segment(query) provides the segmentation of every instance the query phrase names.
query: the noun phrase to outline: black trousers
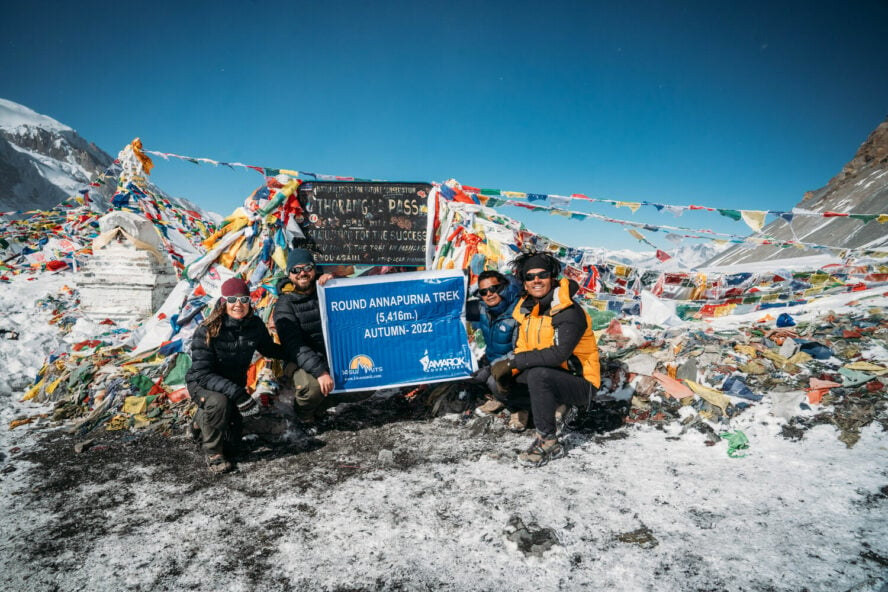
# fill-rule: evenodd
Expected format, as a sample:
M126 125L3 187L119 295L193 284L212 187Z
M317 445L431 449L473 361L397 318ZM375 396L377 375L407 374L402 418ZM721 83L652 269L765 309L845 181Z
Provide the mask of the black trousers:
M535 428L540 436L547 439L554 439L556 434L555 415L556 408L562 404L576 406L586 411L597 389L594 385L583 378L575 376L560 368L534 367L520 372L515 379L517 383L510 393L510 397L520 397L522 391L528 393Z

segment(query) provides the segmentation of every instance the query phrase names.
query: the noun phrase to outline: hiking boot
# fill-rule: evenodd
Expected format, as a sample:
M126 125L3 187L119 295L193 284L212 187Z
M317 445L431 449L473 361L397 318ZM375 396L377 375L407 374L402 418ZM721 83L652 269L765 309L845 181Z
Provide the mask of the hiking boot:
M557 407L555 413L556 437L560 437L569 427L576 417L578 412L576 407L562 404Z
M328 416L326 411L320 411L317 415L305 416L297 416L295 424L304 434L306 436L312 437L317 435L322 432L328 423Z
M503 403L493 398L489 398L484 404L475 409L475 414L482 417L496 414L501 411L504 407Z
M214 474L220 474L230 472L233 468L233 464L225 458L222 453L207 455L206 458L206 462L209 471Z
M508 424L508 429L513 432L518 433L526 431L529 419L529 412L525 410L517 410L519 411L512 412Z
M193 421L188 424L188 434L191 440L196 443L200 443L202 439L201 431L199 427L196 422Z
M542 467L551 460L565 456L566 452L563 446L557 439L547 440L540 437L537 437L526 451L519 454L519 462L525 466L536 467Z

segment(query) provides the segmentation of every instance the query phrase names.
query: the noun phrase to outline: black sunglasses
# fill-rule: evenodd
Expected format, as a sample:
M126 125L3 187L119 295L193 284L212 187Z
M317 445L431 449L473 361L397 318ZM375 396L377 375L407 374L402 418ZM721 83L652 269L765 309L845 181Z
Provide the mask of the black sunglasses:
M502 284L494 284L487 288L480 288L476 290L476 294L482 297L487 296L488 293L497 294L502 290L503 286Z
M239 302L245 304L250 302L250 296L229 296L225 298L227 303L233 304Z
M544 271L546 270L535 273L524 273L524 282L531 281L537 279L549 279L552 275L550 271Z
M298 265L294 266L289 269L289 273L296 275L298 275L303 272L308 273L312 272L315 268L314 264L308 263L310 264Z

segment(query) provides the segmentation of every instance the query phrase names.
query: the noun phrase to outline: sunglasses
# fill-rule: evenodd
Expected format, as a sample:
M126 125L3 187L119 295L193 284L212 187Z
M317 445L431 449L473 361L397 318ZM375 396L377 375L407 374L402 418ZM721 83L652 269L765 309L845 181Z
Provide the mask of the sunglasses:
M503 284L494 284L487 288L480 288L476 290L476 294L482 297L484 297L490 294L498 294L502 290Z
M233 304L239 302L245 304L250 302L250 296L229 296L225 298L226 303Z
M310 264L298 265L294 266L289 269L290 274L298 275L302 273L311 273L315 268L314 264L308 263Z
M550 271L543 271L535 273L524 273L524 282L532 281L536 279L549 279L552 275Z

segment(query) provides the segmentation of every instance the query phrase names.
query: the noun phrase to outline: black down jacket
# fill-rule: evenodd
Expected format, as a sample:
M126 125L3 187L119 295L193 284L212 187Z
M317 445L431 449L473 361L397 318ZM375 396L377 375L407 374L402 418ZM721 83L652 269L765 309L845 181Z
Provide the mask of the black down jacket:
M194 333L191 345L192 366L186 375L186 383L190 395L194 399L201 389L219 392L223 394L235 403L241 402L247 395L245 388L249 368L256 351L269 358L288 359L284 349L273 341L263 321L258 317L252 314L248 317L238 320L225 315L219 335L207 345L206 336L207 328L202 325Z
M295 359L298 366L317 378L329 371L324 341L320 307L316 289L309 294L304 294L292 291L292 284L288 278L284 278L277 284L279 295L273 314L274 324L282 345L286 349L289 359Z

